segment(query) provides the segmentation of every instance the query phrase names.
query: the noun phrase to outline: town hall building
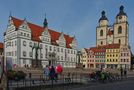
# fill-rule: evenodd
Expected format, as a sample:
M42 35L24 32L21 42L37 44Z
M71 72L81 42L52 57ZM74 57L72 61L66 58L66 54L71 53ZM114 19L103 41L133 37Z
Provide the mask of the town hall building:
M58 32L48 28L48 23L46 17L44 20L43 26L41 26L28 22L26 19L22 20L12 16L9 16L8 24L6 32L4 34L4 55L7 62L8 63L13 65L13 67L25 67L23 66L30 67L45 67L46 65L50 65L57 66L55 65L60 64L64 67L76 67L77 59L76 61L77 53L77 41L75 37L76 36L72 37L62 32Z

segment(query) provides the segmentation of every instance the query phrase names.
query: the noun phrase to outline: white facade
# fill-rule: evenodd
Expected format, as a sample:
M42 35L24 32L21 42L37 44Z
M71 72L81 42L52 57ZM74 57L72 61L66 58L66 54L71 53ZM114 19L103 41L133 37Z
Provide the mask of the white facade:
M56 56L55 59L57 64L59 63L64 67L76 67L77 58L77 42L75 38L76 37L71 37L68 35L54 31L50 30L46 27L46 28L41 27L30 23L25 20L16 19L16 18L10 16L8 26L6 31L4 34L4 41L5 59L10 58L11 58L13 64L15 64L19 67L23 67L25 65L31 66L32 62L32 60L35 60L35 54L37 54L38 54L38 60L41 60L42 64L43 67L49 64L49 53L51 52L55 52ZM39 28L40 30L41 28L44 30L40 31L36 30L37 32L34 30ZM38 47L39 44L39 48L37 52L37 53L36 52L35 47ZM60 36L57 36L57 33L59 35L60 33ZM54 38L55 40L57 41L53 42ZM54 37L53 34L55 34L56 36ZM58 37L57 40L55 38ZM39 31L40 33L40 35L39 36ZM54 33L56 32L56 34Z

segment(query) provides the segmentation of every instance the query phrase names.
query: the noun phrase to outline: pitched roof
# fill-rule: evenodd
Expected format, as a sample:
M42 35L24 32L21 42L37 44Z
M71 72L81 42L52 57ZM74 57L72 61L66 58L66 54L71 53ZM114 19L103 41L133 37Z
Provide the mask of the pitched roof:
M40 38L38 37L41 36L42 32L46 29L41 26L33 24L29 22L27 22L30 29L31 29L32 35L32 40L36 41L40 41L41 42ZM57 40L58 40L61 34L60 32L55 31L51 29L48 29L49 32L51 36L51 44L58 45L56 41ZM23 20L21 20L14 17L11 17L13 21L15 28L16 26L16 31L18 29L20 25L25 21ZM66 41L66 46L67 48L71 48L70 44L71 44L74 38L75 37L71 37L68 35L64 34L64 37Z
M87 54L89 50L90 49L84 48L86 52Z
M3 43L0 42L0 49L3 49L4 48Z
M120 48L120 44L108 44L110 45L106 45L106 49L115 49Z
M99 52L105 52L107 48L108 49L115 49L120 48L120 45L118 44L107 44L109 45L105 45L96 47L92 47L88 50L92 50L94 53Z

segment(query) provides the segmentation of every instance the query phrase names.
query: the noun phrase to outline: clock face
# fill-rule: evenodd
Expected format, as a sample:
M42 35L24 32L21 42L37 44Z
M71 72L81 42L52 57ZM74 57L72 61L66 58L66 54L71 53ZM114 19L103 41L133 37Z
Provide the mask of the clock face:
M122 16L119 16L119 19L122 19Z

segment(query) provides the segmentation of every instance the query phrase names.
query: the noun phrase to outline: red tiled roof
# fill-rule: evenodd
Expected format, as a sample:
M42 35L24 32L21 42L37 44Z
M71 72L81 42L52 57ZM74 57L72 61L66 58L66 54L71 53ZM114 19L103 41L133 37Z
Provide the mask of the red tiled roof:
M107 35L111 36L112 34L113 36L113 30L111 31L112 30L108 30Z
M92 47L88 50L92 50L94 53L99 52L105 52L107 48L108 49L111 49L120 48L120 44L108 44L110 45L105 45L96 47Z
M107 47L105 48L110 49L115 49L120 48L120 44L110 44L105 46Z
M41 34L45 29L42 27L28 22L28 25L31 30L32 34L32 40L37 41L41 41L39 37L40 35L41 37ZM55 45L58 45L56 41L57 40L58 40L61 34L61 33L55 31L50 29L48 29L49 32L51 36L51 43ZM70 44L71 44L74 38L69 36L70 35L65 35L64 33L64 37L66 41L66 46L67 48L71 48ZM18 29L21 24L22 24L24 20L21 20L14 17L12 17L13 22L15 27Z
M0 49L3 49L4 48L3 43L0 42Z
M87 54L89 50L90 49L84 48L86 52Z

